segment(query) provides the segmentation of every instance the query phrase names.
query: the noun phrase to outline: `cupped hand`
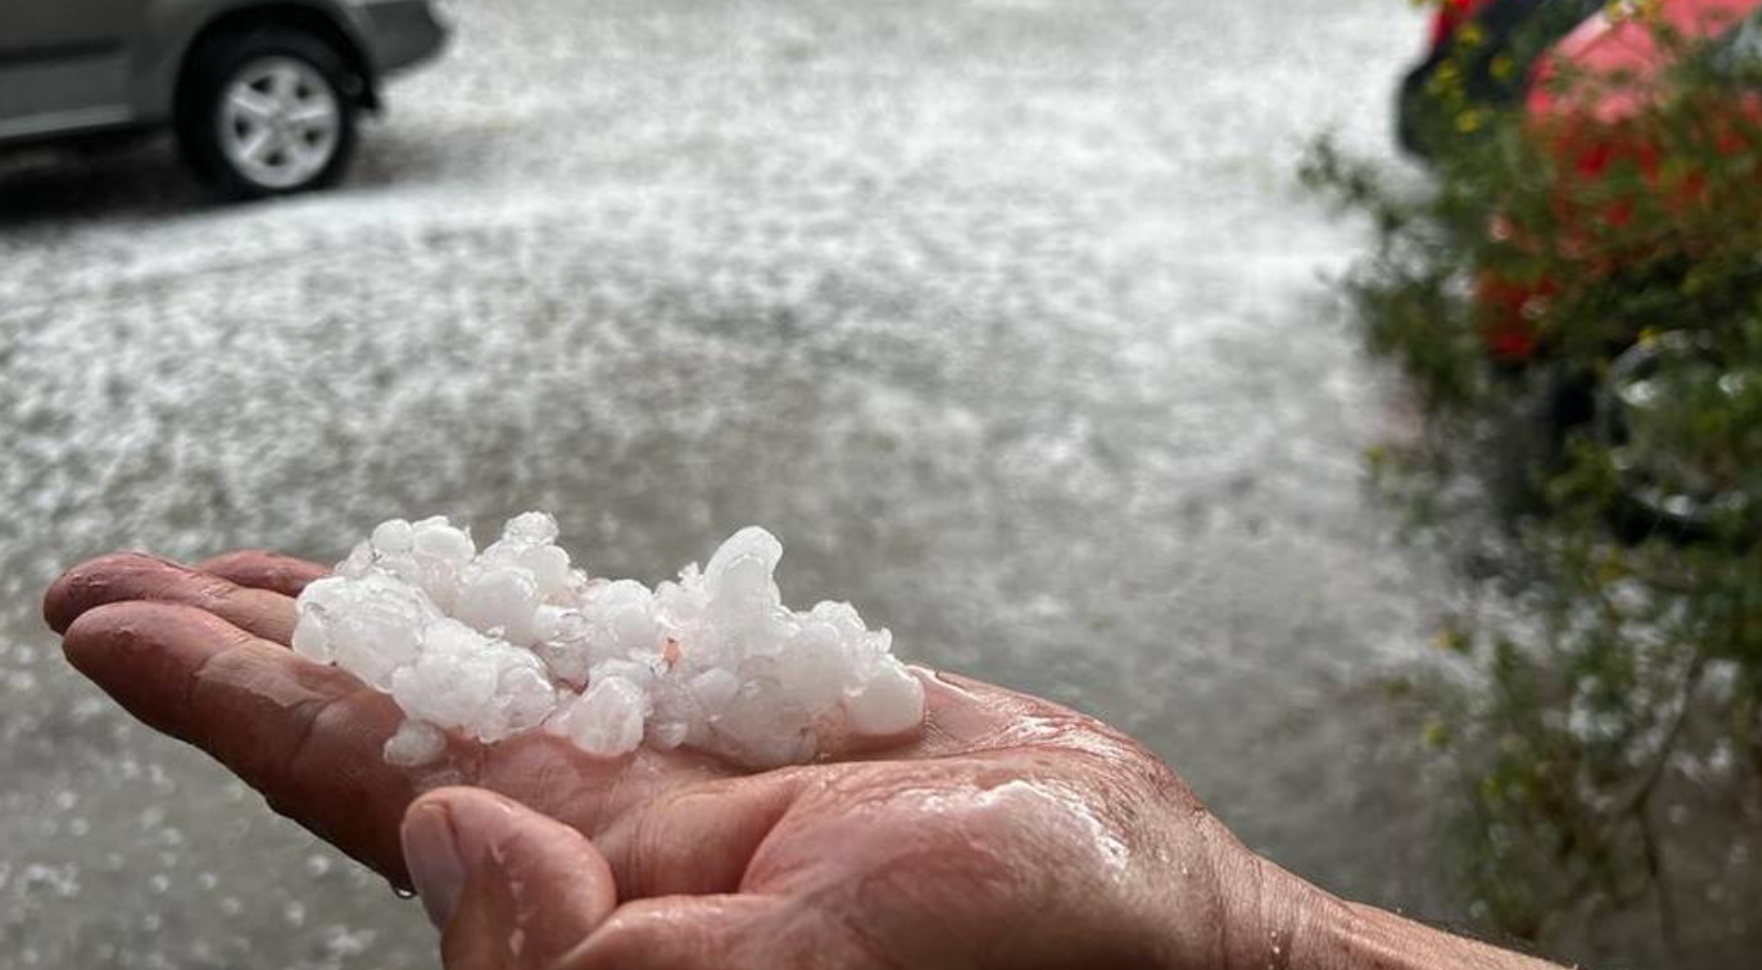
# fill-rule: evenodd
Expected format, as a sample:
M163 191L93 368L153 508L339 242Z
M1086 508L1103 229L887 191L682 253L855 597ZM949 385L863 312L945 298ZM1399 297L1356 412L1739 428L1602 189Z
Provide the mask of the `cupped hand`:
M431 916L444 927L448 967L672 968L769 967L1156 967L1218 970L1281 949L1275 881L1155 756L1103 724L1054 704L965 679L920 670L929 703L921 731L865 751L834 744L818 763L755 774L695 752L647 749L619 759L600 759L542 732L487 745L454 736L440 762L416 769L387 764L381 750L403 717L391 700L340 670L307 662L288 649L296 594L325 567L264 552L240 552L188 567L132 553L100 557L68 571L46 594L45 613L72 663L145 723L204 749L264 795L271 806L404 887L415 871Z

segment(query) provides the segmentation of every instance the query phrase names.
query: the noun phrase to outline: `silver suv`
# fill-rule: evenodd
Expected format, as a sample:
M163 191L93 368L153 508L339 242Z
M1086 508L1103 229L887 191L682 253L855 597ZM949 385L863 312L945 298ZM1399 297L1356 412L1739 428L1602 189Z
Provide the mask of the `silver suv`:
M0 0L0 146L171 128L185 157L198 174L225 197L250 198L289 193L331 184L342 176L353 152L358 112L378 108L381 80L436 54L447 33L429 0Z

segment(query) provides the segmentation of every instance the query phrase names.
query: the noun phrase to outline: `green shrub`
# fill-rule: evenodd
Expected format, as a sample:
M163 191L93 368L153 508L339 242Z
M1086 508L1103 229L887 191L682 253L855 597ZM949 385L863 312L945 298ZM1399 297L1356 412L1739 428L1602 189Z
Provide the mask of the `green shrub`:
M1423 739L1464 782L1458 872L1485 920L1508 933L1560 941L1593 954L1723 953L1762 929L1742 900L1755 900L1758 864L1731 864L1732 848L1762 817L1762 319L1762 53L1747 52L1747 33L1696 46L1656 21L1646 24L1675 65L1658 80L1559 74L1546 81L1558 98L1591 98L1644 92L1641 108L1612 128L1543 122L1475 105L1449 86L1462 72L1440 71L1431 95L1450 123L1429 178L1349 157L1323 139L1305 160L1305 181L1371 224L1375 247L1342 283L1373 350L1399 365L1427 418L1425 432L1373 450L1373 477L1409 510L1416 535L1438 539L1476 569L1488 591L1452 621L1439 642L1464 656L1474 675L1408 692L1428 711ZM1507 332L1514 314L1496 308L1500 287L1525 294L1521 340ZM1533 340L1535 354L1523 364L1499 363L1488 349ZM1585 174L1587 155L1611 145L1600 174ZM1623 408L1611 394L1618 385L1647 406ZM1743 911L1726 920L1719 899Z

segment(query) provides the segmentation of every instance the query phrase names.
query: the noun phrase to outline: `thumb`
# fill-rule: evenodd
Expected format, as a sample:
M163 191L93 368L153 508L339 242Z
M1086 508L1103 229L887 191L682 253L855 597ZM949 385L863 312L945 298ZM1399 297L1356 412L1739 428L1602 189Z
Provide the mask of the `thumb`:
M616 906L616 892L608 863L587 839L573 829L494 793L472 788L442 788L417 799L404 814L401 835L406 866L431 920L442 929L442 961L447 970L507 970L548 966L586 939Z

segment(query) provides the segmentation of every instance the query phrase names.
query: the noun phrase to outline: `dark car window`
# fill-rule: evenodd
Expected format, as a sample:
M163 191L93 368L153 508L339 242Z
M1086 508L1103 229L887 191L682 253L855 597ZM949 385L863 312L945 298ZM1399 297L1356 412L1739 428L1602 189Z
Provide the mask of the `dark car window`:
M1541 54L1604 6L1603 0L1496 0L1482 9L1475 19L1485 37L1482 48L1470 61L1467 80L1470 97L1497 103L1508 103L1521 96L1530 69ZM1493 65L1501 59L1508 61L1509 67L1501 73Z
M1445 63L1458 63L1462 71L1462 93L1471 104L1501 107L1515 104L1525 93L1532 67L1546 50L1602 8L1605 0L1495 0L1480 9L1470 22L1475 29L1474 47L1466 48L1462 30L1448 38L1405 77L1400 93L1398 140L1410 152L1423 157L1432 155L1437 145L1457 136L1451 132L1447 107L1436 100L1430 87L1434 77Z

